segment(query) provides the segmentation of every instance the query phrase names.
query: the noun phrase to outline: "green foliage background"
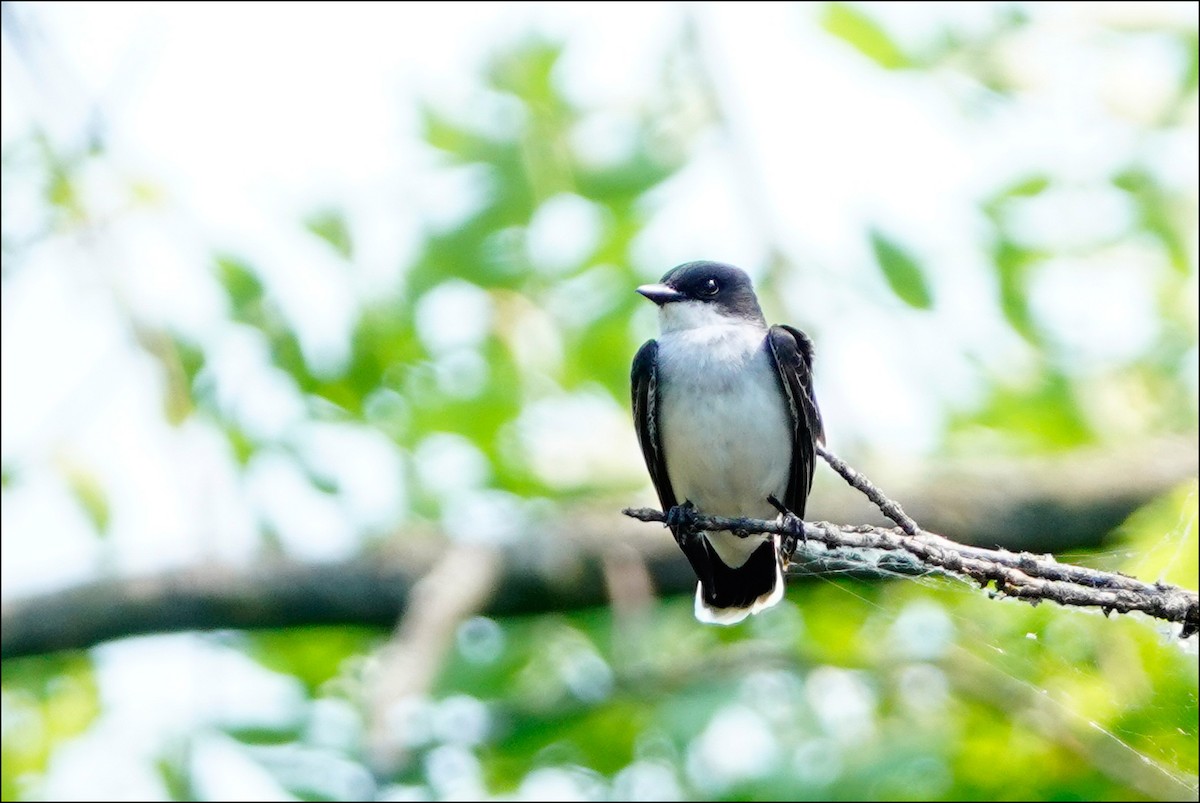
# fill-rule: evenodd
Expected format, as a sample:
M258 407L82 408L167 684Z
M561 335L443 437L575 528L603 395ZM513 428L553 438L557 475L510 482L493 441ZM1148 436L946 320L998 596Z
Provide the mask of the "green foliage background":
M369 629L321 628L205 636L289 678L303 691L286 721L218 721L159 748L156 770L172 800L205 795L190 755L195 741L223 732L286 793L302 799L526 797L597 799L1170 799L1197 793L1197 653L1148 621L989 600L976 589L941 580L869 582L836 576L793 584L779 609L732 630L696 626L689 599L664 599L637 615L598 609L466 622L430 696L415 702L407 760L397 775L375 779L367 770L369 738L360 690L365 663L390 635ZM359 295L347 358L335 364L315 360L278 302L278 289L250 256L213 245L210 268L227 304L228 324L262 345L272 377L303 403L305 419L387 436L405 465L406 518L363 536L364 546L438 527L457 501L427 481L419 462L432 434L468 444L482 457L486 489L533 532L543 520L598 499L614 511L645 487L644 478L609 472L571 482L540 469L521 433L522 418L546 400L585 399L610 409L626 407L628 361L650 330L634 288L648 277L629 255L657 204L655 190L687 166L701 139L728 124L706 81L694 35L684 29L645 105L631 115L635 146L616 163L597 166L576 152L571 134L594 110L566 96L556 78L565 45L537 37L501 46L479 80L482 92L503 102L512 124L487 128L429 102L420 109L424 141L446 172L467 171L478 197L451 225L423 229L418 250L394 287ZM1014 175L981 205L980 249L990 257L997 311L1026 344L1034 368L1016 380L996 372L973 405L930 399L946 408L940 453L962 455L981 450L1038 455L1114 440L1090 404L1100 394L1138 400L1137 436L1196 435L1196 185L1168 182L1131 147L1126 166L1108 180L1137 210L1133 229L1067 255L1028 244L1013 228L1016 211L1064 181L1052 175ZM1152 254L1142 276L1157 302L1156 334L1140 354L1084 371L1033 298L1039 272L1054 258L1095 259L1126 241ZM34 800L55 755L104 714L89 653L4 661L2 797ZM296 462L319 493L338 499L340 483L285 431L269 438L244 419L212 370L211 344L129 315L129 334L162 371L164 419L174 426L199 423L223 434L231 460L245 472L268 455ZM827 2L817 12L826 36L882 69L970 83L989 105L1025 102L996 55L1040 21L1018 6L999 6L992 27L966 35L949 27L936 45L914 53L863 5ZM64 153L36 135L4 155L5 184L36 189L46 228L31 242L4 228L5 292L29 250L45 239L72 238L96 225L76 184L89 165L108 159L102 143ZM1197 587L1196 483L1155 501L1081 560L1141 576ZM898 233L874 227L862 233L886 293L861 302L920 316L939 304L938 282L919 250ZM602 232L588 250L549 270L528 258L525 235L545 203L565 197L589 210ZM1101 36L1152 41L1183 53L1175 94L1139 136L1196 124L1197 28L1125 28L1113 22ZM446 292L485 301L488 319L476 341L445 345L421 322L431 298ZM358 249L346 211L331 204L297 221L354 274ZM63 463L61 476L100 538L114 525L103 482L82 465ZM799 266L777 251L761 271L764 294L780 295ZM21 492L22 465L4 465L4 496ZM156 200L152 188L128 186L130 209ZM284 549L262 519L263 554Z

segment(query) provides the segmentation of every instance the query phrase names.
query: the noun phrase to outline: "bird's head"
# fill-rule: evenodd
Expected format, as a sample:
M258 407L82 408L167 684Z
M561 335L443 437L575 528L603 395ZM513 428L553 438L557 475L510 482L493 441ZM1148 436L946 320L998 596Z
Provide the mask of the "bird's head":
M748 275L740 269L727 264L705 261L697 261L679 265L664 275L658 284L643 285L636 290L659 306L661 331L665 333L708 326L724 326L742 324L765 326L765 320Z

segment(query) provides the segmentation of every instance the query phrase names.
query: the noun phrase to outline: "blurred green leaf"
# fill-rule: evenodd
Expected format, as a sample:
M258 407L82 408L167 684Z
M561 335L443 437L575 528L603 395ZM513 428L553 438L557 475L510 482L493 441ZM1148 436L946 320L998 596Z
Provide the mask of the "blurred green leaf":
M317 695L322 685L342 673L346 661L353 656L365 653L375 646L385 636L375 629L364 627L327 627L312 626L258 631L246 635L247 652L266 667L295 677L303 683L311 695Z
M514 47L504 48L493 57L488 67L488 82L496 89L514 94L525 103L535 107L560 106L562 101L553 81L554 70L563 52L562 43L536 37L528 39Z
M168 799L174 801L199 800L202 793L196 786L192 771L191 752L185 739L178 739L167 745L155 762L154 767L168 793Z
M100 480L95 473L70 460L61 461L62 475L71 493L84 512L98 535L103 537L108 535L111 515L108 499Z
M0 667L2 687L3 739L0 743L0 788L4 800L26 799L27 787L46 771L57 748L85 731L100 713L100 699L90 659L82 653L61 653L52 655L5 659Z
M240 466L246 466L252 457L257 454L262 445L235 423L226 421L222 423L221 429L226 438L235 459Z
M567 357L563 378L564 387L573 388L592 383L600 383L618 400L624 401L629 392L629 373L632 356L642 344L633 342L628 321L640 298L630 291L628 300L623 300L609 312L585 328L571 334L568 339Z
M1028 283L1034 267L1045 256L1016 242L1007 231L1007 221L1004 214L1014 200L1039 195L1051 186L1051 178L1042 172L1026 175L1006 185L982 204L982 210L997 229L991 249L992 263L995 269L1001 310L1009 324L1028 341L1036 345L1042 345L1042 333L1031 312L1028 301Z
M513 148L512 143L499 140L484 132L477 131L465 124L458 122L427 102L418 102L418 113L421 121L422 139L431 146L443 152L445 156L450 157L450 164L490 163L497 161L505 151Z
M348 260L353 257L353 244L347 221L343 213L332 209L318 212L305 221L305 227L314 234L329 243L339 255Z
M1061 451L1093 442L1095 437L1075 395L1075 386L1068 376L1051 368L1044 368L1041 375L1017 386L997 378L984 405L974 412L953 417L949 428L952 436L973 433L981 428L1003 435L1007 447L1017 454Z
M223 727L223 731L233 738L245 744L254 745L281 745L294 743L302 739L304 735L303 722L291 727L267 727L249 726Z
M51 205L66 208L77 208L79 204L70 176L63 172L57 172L53 176L47 190L47 199Z
M1200 588L1200 541L1198 537L1197 518L1200 513L1200 486L1193 480L1136 512L1120 529L1119 536L1134 547L1121 569L1131 575L1148 582L1161 581L1194 590Z
M864 12L852 5L841 2L826 3L821 19L822 27L830 34L848 43L862 54L886 69L900 69L912 66L912 62L881 25Z
M203 352L183 342L166 331L148 326L134 324L133 329L134 336L141 347L158 361L164 373L163 403L165 418L173 426L180 425L193 411L192 389L195 377L203 364Z
M576 184L580 194L605 204L619 216L629 220L629 211L623 207L671 175L679 165L644 150L635 154L631 160L609 168L593 168L577 164L574 169ZM629 239L629 235L638 232L638 222L636 218L631 221L633 232L626 231L624 239ZM614 261L622 261L623 252L600 257Z
M904 302L917 309L930 309L933 305L933 298L922 268L916 259L897 242L873 227L870 231L870 240L877 262L894 293Z
M337 495L340 490L340 484L336 475L323 466L309 458L298 450L291 448L285 449L301 468L306 478L313 488L324 494L331 495Z
M1192 270L1186 231L1195 227L1195 210L1189 202L1174 198L1151 171L1139 166L1131 166L1113 177L1112 184L1132 195L1138 210L1140 227L1158 239L1168 254L1171 265L1182 275L1188 275Z
M227 295L231 305L234 320L254 324L260 323L262 314L261 307L264 295L264 287L252 268L247 263L232 255L219 255L215 258L218 278Z
M174 343L175 352L179 360L180 366L190 385L196 381L197 376L206 364L206 355L202 348L178 339Z
M513 713L505 724L502 739L497 739L483 756L489 779L497 790L513 790L529 770L528 758L549 750L562 757L574 756L576 762L600 773L614 774L634 758L634 742L640 732L652 720L653 712L638 700L620 699L605 705L556 711L551 717Z
M54 210L56 219L68 226L81 222L86 216L86 211L77 187L77 176L83 162L87 159L84 154L65 153L56 148L47 135L39 131L33 137L33 142L38 152L45 173L43 190L46 203Z
M1027 340L1036 345L1042 344L1042 334L1030 310L1028 298L1029 277L1034 267L1042 258L1041 254L1002 237L993 247L992 257L997 276L1001 309L1007 321Z
M1180 83L1179 94L1182 99L1195 92L1200 82L1200 36L1195 29L1190 31L1180 31L1179 38L1186 55L1182 79Z
M1043 173L1033 173L1020 178L1004 187L985 203L985 209L991 213L1000 208L1007 202L1015 198L1025 198L1039 195L1051 186L1052 181L1050 177Z

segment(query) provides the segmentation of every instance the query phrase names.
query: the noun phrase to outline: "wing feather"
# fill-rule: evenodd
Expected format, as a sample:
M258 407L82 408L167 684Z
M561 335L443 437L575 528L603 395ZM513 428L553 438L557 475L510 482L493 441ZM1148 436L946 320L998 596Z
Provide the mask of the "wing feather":
M659 435L659 415L657 399L657 357L658 345L655 340L649 340L641 347L634 359L631 375L632 399L634 421L641 450L664 512L677 504L667 471L665 458Z
M811 488L815 462L815 443L824 443L823 424L816 401L812 378L813 346L806 334L792 327L777 325L770 328L767 340L771 357L788 404L793 436L792 464L786 496L782 501L796 516L803 517L807 498Z

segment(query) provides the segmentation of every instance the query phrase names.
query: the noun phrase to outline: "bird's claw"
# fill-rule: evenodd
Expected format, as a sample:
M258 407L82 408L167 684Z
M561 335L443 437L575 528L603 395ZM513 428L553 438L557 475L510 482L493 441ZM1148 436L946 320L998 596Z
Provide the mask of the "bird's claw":
M800 518L789 512L782 517L782 525L787 530L781 541L781 553L784 557L785 565L789 563L797 548L799 543L806 543L807 539L804 528L804 523Z
M677 541L682 546L694 537L695 531L696 512L694 504L688 500L681 505L672 506L666 513L665 522L671 529Z
M788 509L774 496L769 496L768 501L780 512L780 523L786 531L781 540L780 549L786 568L799 543L806 543L807 539L803 520Z
M695 522L695 507L693 503L686 500L683 504L674 506L667 511L666 516L666 524L672 528L679 527L686 527L691 528Z

